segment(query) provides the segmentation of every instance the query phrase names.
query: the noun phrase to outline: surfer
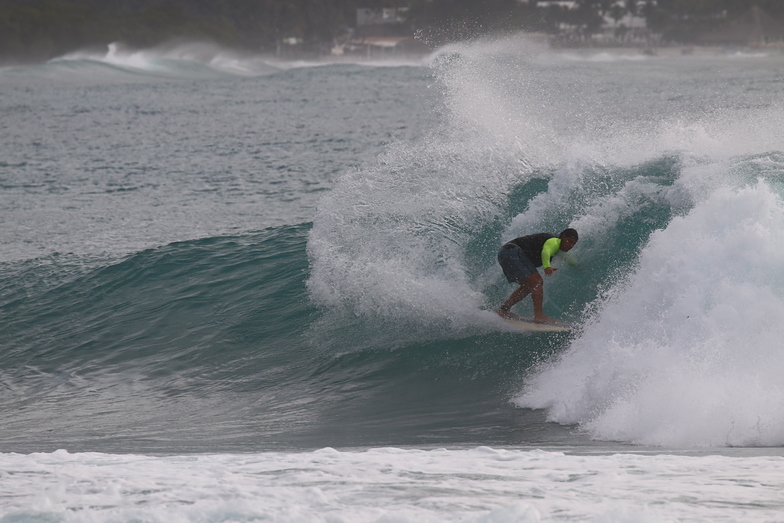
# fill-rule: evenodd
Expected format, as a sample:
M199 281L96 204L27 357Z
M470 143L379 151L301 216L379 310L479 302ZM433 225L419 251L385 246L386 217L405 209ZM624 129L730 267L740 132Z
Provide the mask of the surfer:
M555 322L543 314L543 280L536 267L542 266L547 277L552 275L556 268L551 267L550 260L560 251L567 252L578 242L578 234L575 229L567 228L557 236L547 233L542 233L524 236L512 240L503 245L498 254L498 260L508 281L520 285L496 312L504 318L516 318L515 314L510 311L511 307L531 293L534 309L534 321L538 323Z

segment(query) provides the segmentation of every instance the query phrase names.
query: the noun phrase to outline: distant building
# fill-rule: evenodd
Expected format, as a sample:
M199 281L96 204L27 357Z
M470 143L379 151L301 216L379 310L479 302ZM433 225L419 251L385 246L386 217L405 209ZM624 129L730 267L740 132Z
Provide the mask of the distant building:
M357 14L357 21L355 37L384 36L411 36L404 30L405 24L405 18L407 14L408 8L358 8L356 12Z
M374 26L380 25L399 24L405 22L405 14L409 8L357 8L357 27Z
M603 43L619 45L649 45L658 43L660 36L649 31L646 18L641 15L644 2L637 2L637 14L627 10L625 2L619 2L614 3L609 12L604 13L601 31L597 34L592 35L592 40L598 43Z
M755 6L738 19L734 20L726 27L698 36L698 42L705 45L722 45L758 47L772 45L784 45L784 26L761 9Z
M405 24L408 11L408 7L396 8L357 8L357 27L348 40L335 44L331 50L332 54L362 56L368 58L424 54L431 51L425 44L415 39Z
M560 45L617 46L646 46L657 45L661 39L661 35L653 33L647 28L647 20L642 14L646 1L638 0L630 12L628 2L621 0L617 0L608 6L602 13L602 24L598 31L591 34L585 34L583 27L570 21L562 21L558 23L560 33L556 39L556 44ZM559 9L566 12L582 8L577 0L541 0L535 5L543 9Z
M545 0L539 1L536 5L536 7L544 9L556 7L564 8L568 10L577 8L577 1L573 0Z

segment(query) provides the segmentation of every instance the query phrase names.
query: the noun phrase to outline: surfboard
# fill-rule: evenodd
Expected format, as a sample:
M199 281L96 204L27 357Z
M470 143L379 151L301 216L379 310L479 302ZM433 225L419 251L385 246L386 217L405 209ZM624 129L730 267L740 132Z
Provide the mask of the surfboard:
M559 322L551 323L537 323L528 318L519 317L517 318L500 318L504 321L515 328L525 331L536 332L567 332L572 330L572 326L568 324Z

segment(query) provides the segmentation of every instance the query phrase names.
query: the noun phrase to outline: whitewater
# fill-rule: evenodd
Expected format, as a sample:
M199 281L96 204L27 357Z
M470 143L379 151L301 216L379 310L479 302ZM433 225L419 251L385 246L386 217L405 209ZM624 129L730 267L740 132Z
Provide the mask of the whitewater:
M132 521L539 522L781 521L784 510L784 357L781 340L784 329L784 55L775 52L650 56L632 52L555 52L524 36L449 45L425 57L371 61L284 62L199 44L75 53L43 63L0 70L0 522ZM513 291L494 260L499 246L518 235L577 228L576 267L561 263L545 284L545 313L577 325L569 334L520 334L491 312ZM529 299L516 312L531 314Z

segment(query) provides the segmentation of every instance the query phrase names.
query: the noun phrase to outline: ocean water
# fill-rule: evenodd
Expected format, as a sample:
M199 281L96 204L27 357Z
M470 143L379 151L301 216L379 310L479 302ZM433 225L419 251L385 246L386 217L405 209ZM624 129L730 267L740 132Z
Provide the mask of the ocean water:
M0 522L132 521L533 522L784 521L784 326L784 55L771 53L644 57L631 53L557 53L518 38L451 45L425 58L372 62L278 62L195 44L135 52L112 46L104 53L77 53L42 64L0 70ZM491 312L512 292L494 258L503 241L531 232L557 232L568 226L579 230L575 268L563 264L545 283L545 313L577 325L570 334L525 334L512 330ZM529 299L515 310L531 314Z

